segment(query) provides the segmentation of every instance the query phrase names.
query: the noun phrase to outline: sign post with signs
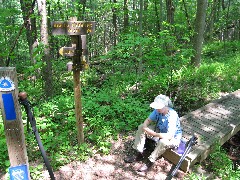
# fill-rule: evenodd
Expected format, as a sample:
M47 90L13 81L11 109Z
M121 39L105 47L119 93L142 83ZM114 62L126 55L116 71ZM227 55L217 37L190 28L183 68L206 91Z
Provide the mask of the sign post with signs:
M77 21L76 18L71 18L70 21L55 21L51 23L52 27L52 34L55 35L80 35L93 34L95 30L95 22L91 21Z
M75 53L75 48L73 47L62 47L61 49L60 47L59 54L61 54L62 56L66 56L73 57Z
M22 180L26 180L30 179L28 161L23 127L23 123L21 118L21 114L20 107L18 101L17 77L17 75L15 68L9 67L0 67L0 105L2 114L7 145L8 149L8 153L11 166L9 170L10 174L10 177L19 177L17 179Z
M82 57L85 54L86 50L86 37L85 35L89 34L93 34L95 30L95 22L91 21L77 21L77 17L73 17L68 21L55 21L51 23L52 27L52 34L55 35L68 35L71 37L71 41L72 47L62 47L59 51L59 53L63 56L73 57L72 58L73 63L72 66L73 73L74 89L74 93L75 111L76 121L77 131L77 135L78 143L80 144L84 142L83 123L82 111L81 94L80 73L80 72L83 68Z

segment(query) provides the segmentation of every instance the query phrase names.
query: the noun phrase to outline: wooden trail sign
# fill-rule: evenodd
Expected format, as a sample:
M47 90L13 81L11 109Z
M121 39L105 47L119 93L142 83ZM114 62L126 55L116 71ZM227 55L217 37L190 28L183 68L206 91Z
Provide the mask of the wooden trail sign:
M51 23L52 29L52 34L55 35L80 35L93 34L95 30L95 22L91 21L55 21Z
M73 57L75 54L75 48L73 47L62 47L61 49L60 47L59 54L61 54L63 56Z
M86 43L86 35L89 34L93 34L95 30L95 22L91 21L77 21L77 17L73 17L68 21L55 21L51 23L52 27L52 34L55 35L70 35L71 39L72 47L62 47L59 51L59 53L63 56L67 56L72 57L73 64L72 65L73 75L74 87L74 91L75 113L76 119L77 135L78 143L80 144L84 142L83 123L82 111L81 94L80 73L82 69L83 63L82 65L81 58L82 56L87 54Z
M13 168L10 172L10 176L17 178L17 174L26 177L30 178L29 173L29 169L27 153L22 119L21 120L21 115L20 106L18 102L17 76L15 68L11 67L0 67L0 106L2 114L7 145L8 149L8 153L11 166ZM25 172L20 166L25 165Z

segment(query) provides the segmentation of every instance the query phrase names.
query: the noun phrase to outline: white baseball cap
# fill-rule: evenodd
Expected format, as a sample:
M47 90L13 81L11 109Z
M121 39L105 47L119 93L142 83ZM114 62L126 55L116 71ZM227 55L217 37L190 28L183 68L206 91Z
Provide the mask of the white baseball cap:
M172 107L172 103L168 96L160 94L160 96L159 94L156 98L155 96L154 103L153 101L150 105L151 108L157 109L161 109L166 106Z

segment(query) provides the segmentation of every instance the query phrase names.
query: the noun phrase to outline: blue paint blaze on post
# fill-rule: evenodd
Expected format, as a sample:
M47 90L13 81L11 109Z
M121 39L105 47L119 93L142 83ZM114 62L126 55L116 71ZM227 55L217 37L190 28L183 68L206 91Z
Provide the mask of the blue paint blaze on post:
M3 104L6 117L6 120L10 121L12 120L16 120L16 113L15 109L14 102L13 98L12 93L8 93L10 94L2 94Z
M18 166L12 167L9 168L10 180L29 180L28 176L28 172L27 165L22 165Z

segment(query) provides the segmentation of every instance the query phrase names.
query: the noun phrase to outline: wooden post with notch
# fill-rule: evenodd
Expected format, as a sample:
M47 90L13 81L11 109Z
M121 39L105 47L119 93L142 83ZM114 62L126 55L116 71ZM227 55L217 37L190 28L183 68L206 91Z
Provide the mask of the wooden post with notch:
M76 48L74 56L72 57L73 65L73 72L74 90L74 96L75 108L75 112L77 131L77 137L79 144L83 143L84 142L83 123L82 111L81 94L81 86L80 77L81 63L82 47L81 36L71 35L71 39L72 47ZM70 19L73 21L74 21L78 20L75 18Z
M81 94L80 72L83 68L83 64L81 60L83 53L83 48L85 51L86 47L86 46L82 47L82 39L81 35L92 34L94 33L95 27L95 22L91 21L77 21L77 17L73 17L68 21L55 21L51 23L52 27L52 34L55 35L70 35L72 47L62 47L59 51L60 54L64 56L71 57L72 57L73 65L72 63L73 69L74 92L75 112L77 131L77 135L78 143L80 144L84 142L83 123L82 111ZM84 39L85 44L86 42L84 37Z
M10 163L12 168L10 172L10 177L13 178L15 177L17 180L17 175L21 175L21 177L25 177L24 180L30 179L28 159L26 147L25 140L23 125L20 106L18 100L17 76L16 71L14 67L0 67L0 106L3 119L5 133L7 146Z

